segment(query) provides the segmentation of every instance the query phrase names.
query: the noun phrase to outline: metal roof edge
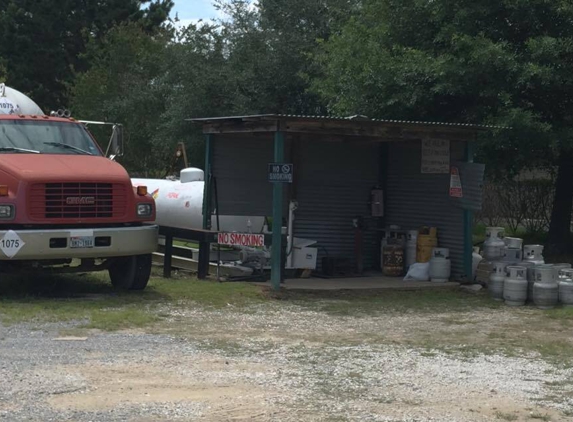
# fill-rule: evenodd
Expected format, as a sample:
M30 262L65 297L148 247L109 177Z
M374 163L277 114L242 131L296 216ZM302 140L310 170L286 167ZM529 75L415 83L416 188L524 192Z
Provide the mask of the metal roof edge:
M227 120L234 120L257 119L265 120L270 119L297 119L335 121L344 121L366 123L373 123L410 125L427 126L448 127L464 129L483 130L497 129L504 130L510 130L513 128L493 125L482 125L466 123L457 123L430 121L417 121L394 119L371 119L361 115L345 117L343 116L326 116L306 115L284 114L255 114L253 115L231 116L196 118L189 118L184 120L196 123L202 123L215 122Z

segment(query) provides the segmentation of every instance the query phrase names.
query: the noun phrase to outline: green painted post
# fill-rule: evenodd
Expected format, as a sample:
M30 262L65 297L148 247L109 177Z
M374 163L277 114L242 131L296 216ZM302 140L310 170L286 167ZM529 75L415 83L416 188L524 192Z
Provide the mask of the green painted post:
M469 281L473 281L472 276L473 256L473 212L470 210L463 209L464 245L464 272L468 280ZM473 142L467 141L465 148L465 158L466 162L471 163L473 162Z
M272 243L271 266L271 282L273 290L278 291L280 287L282 271L282 230L283 208L283 182L273 182L273 203L272 226ZM274 163L282 163L284 160L284 132L276 131L274 141Z
M204 175L205 179L204 188L204 196L202 212L203 214L203 229L208 231L211 227L211 180L210 176L211 172L212 146L212 142L211 135L207 134L205 137L205 164Z

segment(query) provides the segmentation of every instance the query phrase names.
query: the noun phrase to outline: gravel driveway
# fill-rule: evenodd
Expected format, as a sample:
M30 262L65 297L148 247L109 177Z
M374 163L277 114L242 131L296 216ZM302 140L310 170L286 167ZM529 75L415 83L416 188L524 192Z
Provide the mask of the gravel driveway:
M573 371L569 367L548 362L533 352L511 356L468 349L471 353L436 348L420 343L419 339L469 330L479 337L482 328L497 324L511 324L523 317L511 311L483 311L455 316L457 321L479 321L476 325L450 324L447 312L436 315L402 313L371 316L337 316L283 303L256 305L247 310L165 307L159 311L168 316L162 323L144 330L109 333L93 330L75 331L76 323L39 325L22 324L0 327L0 418L9 421L297 421L412 421L571 420Z

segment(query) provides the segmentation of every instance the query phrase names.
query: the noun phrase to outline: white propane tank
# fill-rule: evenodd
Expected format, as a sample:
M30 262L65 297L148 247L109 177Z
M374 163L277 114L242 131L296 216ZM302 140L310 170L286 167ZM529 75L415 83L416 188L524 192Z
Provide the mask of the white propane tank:
M503 239L504 235L504 228L500 227L486 227L486 239L483 245L483 257L488 261L497 261L503 258L503 250L506 245Z
M449 256L449 248L434 248L432 251L432 256L429 262L429 274L431 282L445 282L449 281L451 274L451 262Z
M31 99L22 93L3 84L0 84L0 114L14 114L37 115L44 115L40 107Z
M526 268L521 266L510 266L506 268L507 275L503 285L503 298L508 306L521 306L525 305L527 298L527 293L528 283L526 277Z
M133 186L147 186L148 191L156 201L156 224L163 226L188 229L202 229L203 219L202 211L204 190L203 171L199 169L190 168L181 171L181 179L188 180L182 184L181 180L153 179L135 178L131 179ZM264 216L220 216L221 231L232 232L248 232L250 220L254 234L262 231L264 223ZM212 216L212 223L213 230L219 230L215 216Z
M406 237L406 268L408 268L416 262L417 240L418 234L418 230L408 230Z

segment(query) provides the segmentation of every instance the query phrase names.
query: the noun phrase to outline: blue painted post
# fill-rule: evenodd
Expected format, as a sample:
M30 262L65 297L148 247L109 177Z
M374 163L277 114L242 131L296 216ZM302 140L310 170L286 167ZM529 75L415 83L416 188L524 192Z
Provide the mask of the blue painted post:
M273 204L272 227L272 243L271 266L271 281L272 289L276 291L280 290L280 286L282 274L282 230L283 208L283 182L273 182ZM284 132L276 131L274 141L274 163L280 163L284 162Z
M463 209L464 229L464 272L466 275L468 281L473 281L472 275L473 247L473 212L470 210ZM473 142L467 141L465 148L465 158L466 162L471 163L473 162Z

